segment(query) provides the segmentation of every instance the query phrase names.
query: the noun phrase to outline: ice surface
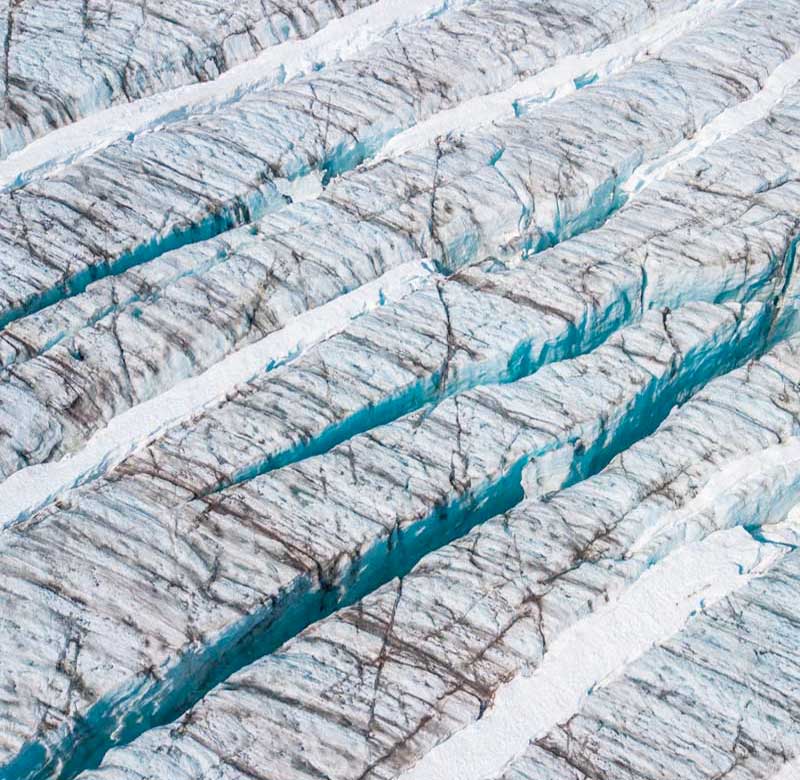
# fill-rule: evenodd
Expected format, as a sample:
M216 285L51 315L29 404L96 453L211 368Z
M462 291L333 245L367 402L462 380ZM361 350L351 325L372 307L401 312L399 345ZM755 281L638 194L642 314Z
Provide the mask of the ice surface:
M526 753L501 775L506 780L548 779L573 780L623 771L626 777L658 780L679 777L689 780L715 777L770 778L800 750L800 736L795 718L800 692L797 683L800 661L795 607L800 590L800 553L792 552L765 574L691 621L682 632L645 654L617 678L592 691L580 711L532 743Z
M554 63L561 55L593 48L653 19L658 11L687 6L689 0L665 0L654 6L639 0L615 0L607 19L587 13L591 0L542 6L511 0L503 3L478 3L448 15L446 25L439 16L381 37L353 58L273 88L269 85L247 90L239 99L136 137L122 139L59 174L3 195L0 204L0 239L14 266L26 268L26 276L4 291L0 312L1 324L81 290L98 276L119 271L181 245L208 237L285 204L277 182L320 171L327 179L347 171L378 150L389 137L445 108L513 83ZM46 263L37 232L48 226ZM33 225L23 236L14 228L22 218ZM723 91L718 99L734 99Z
M310 36L331 20L372 4L376 0L310 0L288 8L276 1L240 0L233 6L214 0L161 0L139 3L124 3L117 0L3 0L0 30L3 40L2 95L5 116L0 131L0 157L5 157L39 135L103 108L196 81L206 81L263 50L286 40Z
M608 83L555 103L551 108L464 138L451 138L345 177L315 201L297 204L265 217L260 223L165 255L126 274L96 283L86 292L11 325L0 342L7 375L0 378L0 397L10 414L27 422L0 437L0 472L7 475L24 466L56 458L74 450L115 415L211 365L243 343L262 337L294 316L411 259L429 257L450 271L489 254L528 254L600 224L620 203L620 186L636 166L663 153L723 109L758 89L764 62L754 61L745 80L737 47L745 41L720 34L733 24L758 24L758 13L764 15L764 59L775 66L800 40L778 51L768 37L774 33L789 40L790 29L767 8L743 6L720 15L718 23L673 42L656 60L642 62ZM661 114L650 111L649 88L659 82ZM663 83L685 70L683 89L668 89ZM690 63L697 46L706 45L704 67ZM563 159L564 144L588 152ZM785 171L792 158L765 161ZM75 262L75 236L69 238L70 265ZM41 233L52 253L54 232ZM631 112L631 119L619 118L622 104ZM32 273L35 263L15 261ZM24 242L37 243L29 230ZM23 196L12 195L16 207ZM590 152L602 148L602 157Z
M800 4L792 0L547 0L316 2L294 6L197 3L193 14L176 2L57 4L14 0L5 7L5 149L33 142L3 165L0 207L0 777L4 780L234 780L570 778L767 778L796 768L798 508L800 504L800 284L795 270L800 221Z
M489 520L463 538L426 557L409 575L303 632L284 647L228 679L176 725L154 730L125 749L109 753L101 777L138 778L167 774L176 778L200 776L224 765L227 778L247 777L248 767L269 766L290 777L311 777L322 767L333 768L336 777L393 777L437 742L482 715L506 681L534 670L563 633L596 610L607 609L653 562L635 551L641 533L686 504L713 479L722 464L798 435L800 399L795 395L786 407L786 391L800 379L800 343L795 338L777 348L760 360L712 382L666 420L656 433L623 452L601 473L544 501L532 495L507 514ZM687 733L663 727L664 739L683 739ZM739 561L753 557L745 545ZM266 732L277 735L271 741L260 738ZM302 754L303 766L292 764ZM748 520L759 523L757 511Z
M16 595L4 604L4 618L18 629L0 638L15 702L3 713L6 729L0 746L9 760L35 733L46 700L50 728L65 724L68 743L55 746L56 761L83 742L69 713L84 710L97 738L123 739L164 716L160 711L183 707L229 663L234 668L338 604L349 601L410 566L432 546L444 543L486 517L521 500L520 472L527 462L534 465L536 491L550 491L590 473L630 440L648 431L673 404L712 376L757 352L770 321L768 304L691 305L674 313L652 311L640 325L624 330L589 355L542 370L529 379L462 394L438 406L354 438L326 453L199 500L190 501L196 491L144 457L133 467L124 462L113 474L47 511L17 525L0 543L7 565L0 575L1 592ZM45 562L61 574L57 583L37 577ZM75 666L64 666L63 647L74 647ZM50 616L44 626L37 605L43 598ZM21 768L30 762L31 747L15 760ZM105 641L109 630L116 636L112 647ZM84 541L93 537L91 558Z

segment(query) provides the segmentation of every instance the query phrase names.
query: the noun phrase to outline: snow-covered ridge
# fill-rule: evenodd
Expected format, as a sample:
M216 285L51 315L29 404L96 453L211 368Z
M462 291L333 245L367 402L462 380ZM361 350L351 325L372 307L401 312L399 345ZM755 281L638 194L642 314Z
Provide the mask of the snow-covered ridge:
M133 102L142 97L188 83L212 80L225 70L285 41L309 37L329 23L371 4L375 0L313 0L298 3L290 10L275 1L241 0L232 9L217 1L123 4L106 0L8 0L0 29L3 41L2 82L3 123L0 132L0 159L24 146L30 140L120 102Z
M246 63L235 66L212 81L181 88L89 115L34 142L0 162L0 191L11 190L53 174L120 139L151 132L191 114L196 116L236 101L254 89L282 83L354 56L387 31L467 4L450 1L443 5L432 4L430 0L380 0L340 19L334 19L310 37L276 45ZM561 97L587 83L605 78L642 58L653 56L674 38L709 18L711 14L734 4L737 0L699 0L684 10L659 16L652 24L622 40L582 54L564 56L554 66L501 92L465 101L463 105L446 110L391 139L378 154L378 159L410 150L450 130L464 131L511 115L525 107Z
M708 21L714 14L734 6L738 0L699 0L683 10L660 16L650 25L623 39L591 51L564 56L553 66L504 90L484 96L473 98L452 109L440 111L432 117L390 139L376 156L376 162L435 142L436 138L451 133L469 132L492 123L537 110L550 101L564 97L584 87L600 82L629 67L636 62L656 56L673 40ZM736 106L729 111L736 112Z
M377 0L371 3L363 1L359 3L331 4L329 10L351 11L340 18L315 18L313 23L325 22L321 29L300 31L311 35L281 42L276 39L260 54L228 69L213 79L139 98L115 107L98 110L53 131L0 161L0 190L15 189L41 177L48 176L124 137L132 137L155 130L189 115L212 111L217 107L236 101L253 89L273 86L354 55L391 29L440 14L444 10L465 4L454 0ZM293 16L295 23L313 21L300 6ZM67 15L76 11L67 2L61 12ZM40 2L35 11L41 13L45 8ZM222 15L211 12L210 17Z

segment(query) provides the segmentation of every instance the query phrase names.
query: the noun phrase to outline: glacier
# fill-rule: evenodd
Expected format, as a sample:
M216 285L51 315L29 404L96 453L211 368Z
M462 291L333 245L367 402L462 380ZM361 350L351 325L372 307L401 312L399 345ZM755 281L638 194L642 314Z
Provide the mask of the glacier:
M691 621L679 635L647 651L617 679L593 691L577 714L539 738L501 774L506 780L529 778L582 778L589 772L606 772L624 768L629 777L708 777L714 774L744 777L768 776L797 750L797 729L791 714L796 707L796 626L791 613L797 597L798 554L793 552L735 593ZM684 735L690 729L694 740L687 751ZM579 755L570 745L581 743ZM668 677L669 689L662 687Z
M6 476L21 467L66 454L115 414L209 365L243 341L265 335L275 325L402 262L421 257L431 258L446 270L454 270L481 253L533 252L596 224L619 205L619 186L637 165L670 148L733 101L747 97L759 85L758 65L749 84L724 73L726 56L731 73L741 67L728 38L709 31L709 57L719 57L720 73L698 70L698 79L688 81L697 92L668 92L675 102L675 124L661 122L655 114L622 126L612 115L602 127L583 125L570 105L585 93L555 104L552 111L515 121L486 136L442 141L429 149L361 171L312 201L271 214L264 232L258 224L182 251L177 258L167 253L162 264L146 263L145 279L106 284L43 312L44 316L16 321L2 341L7 376L0 377L5 409L25 415L26 423L0 440L0 467ZM697 45L689 35L672 43L656 60L644 62L586 95L595 110L615 114L620 99L628 101L632 110L647 113L642 86L688 63ZM569 138L572 144L606 148L606 158L588 161L565 184L560 147ZM474 190L498 192L483 213L474 207ZM79 385L64 381L65 366L86 362ZM127 343L132 340L161 356L154 366ZM731 18L752 25L752 10L744 6L728 13ZM192 230L216 229L227 219L216 215ZM16 213L26 215L21 189L10 196ZM545 137L553 148L521 142L520 132L531 138ZM328 224L339 229L320 246L319 232ZM198 333L198 312L205 310L208 332ZM776 63L793 49L769 50ZM43 233L53 263L52 230ZM39 303L60 292L52 288L39 294ZM63 336L77 329L72 346L61 343ZM23 238L33 251L37 239L28 232ZM315 269L313 281L304 279L305 267ZM531 170L530 181L516 179L523 170ZM161 324L166 315L173 322L166 334ZM75 242L69 235L69 252L74 264ZM243 219L250 209L240 202L238 212ZM346 246L348 262L344 267L339 258ZM375 204L375 192L382 193L385 203ZM79 274L79 288L92 277ZM377 209L381 218L363 219ZM765 48L772 31L764 27ZM23 267L36 270L29 256ZM572 126L562 143L558 136ZM548 180L539 166L551 170Z
M800 778L798 595L800 584L800 134L800 1L790 0L306 0L291 7L277 2L5 0L0 154L0 779L5 780L535 780L707 780Z
M125 4L112 1L5 0L2 18L4 119L0 133L0 157L6 157L37 137L105 107L197 81L207 81L264 50L290 39L308 37L331 21L370 5L370 0L312 0L287 9L278 2L247 0L231 9L216 1Z
M229 767L227 745L236 757L250 755L255 763L303 776L297 768L282 764L301 752L309 762L305 776L314 776L314 767L338 765L339 776L391 777L432 744L481 714L496 689L510 677L530 672L561 633L595 609L602 609L652 565L651 557L635 550L643 529L687 503L717 469L717 464L770 446L776 437L797 437L797 406L780 411L769 399L781 400L787 384L800 378L797 340L790 340L758 361L712 382L672 415L658 431L626 450L598 474L543 501L534 490L509 513L485 522L464 538L427 557L408 575L314 626L276 652L231 677L175 727L153 730L127 748L108 754L110 777L147 777L158 771L177 777L202 776L220 763ZM730 400L747 394L762 400L763 417L740 415ZM700 421L710 420L706 440L694 436ZM267 728L281 737L266 742L259 737Z

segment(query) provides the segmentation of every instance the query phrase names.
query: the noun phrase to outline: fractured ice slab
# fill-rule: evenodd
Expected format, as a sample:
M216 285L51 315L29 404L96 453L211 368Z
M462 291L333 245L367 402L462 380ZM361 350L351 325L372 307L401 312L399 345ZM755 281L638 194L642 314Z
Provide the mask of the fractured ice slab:
M0 473L8 474L27 464L41 462L73 450L115 414L208 367L241 344L263 336L295 315L414 257L430 256L453 269L476 257L543 247L602 221L617 204L619 183L640 162L663 152L724 105L757 87L761 75L734 95L722 64L715 74L696 72L680 90L667 90L660 105L675 104L668 123L648 108L641 91L648 83L685 69L696 46L707 43L723 63L730 54L731 41L711 28L675 43L657 61L644 63L605 86L589 89L534 116L462 140L453 139L340 179L318 202L293 205L261 222L255 235L247 228L169 254L115 278L98 282L84 293L8 326L0 336L0 359L10 368L0 387L7 418L26 421L25 425L0 424ZM782 260L794 220L788 205L795 196L793 144L788 130L797 119L796 96L767 121L698 165L685 167L608 227L567 251L571 259L584 251L587 257L612 256L622 266L650 257L646 292L629 292L644 303L677 305L688 296L708 300L764 293ZM605 152L570 159L568 175L560 148L565 143ZM620 123L617 115L621 104L641 115L634 123ZM692 256L683 256L669 241L690 242ZM734 12L749 20L757 11L742 6ZM586 126L585 116L607 117L600 125ZM705 237L698 226L713 220L714 231ZM765 193L764 179L785 182ZM736 149L734 173L723 173ZM736 257L722 270L714 259ZM738 61L726 65L741 80ZM713 181L726 176L732 181L723 188ZM751 147L755 136L770 145ZM728 13L724 23L741 19Z
M772 777L788 761L800 755L800 728L795 717L800 703L800 635L795 611L800 595L800 552L791 552L765 574L690 621L684 630L628 666L618 677L591 691L580 711L548 733L533 739L527 751L502 774L503 780L582 780L587 777L623 776L632 780L716 780L721 777L752 780Z
M392 32L359 55L274 89L254 89L231 103L131 139L123 139L59 174L0 196L0 268L10 281L0 297L0 325L79 291L99 276L116 273L175 247L209 237L285 204L279 183L317 171L327 179L354 167L398 132L469 97L492 92L551 65L562 55L596 47L655 18L659 12L688 6L690 0L663 0L656 5L640 0L615 0L608 17L616 26L589 12L590 1L531 5L523 0L483 3ZM755 60L698 108L691 120L700 124L710 105L732 101L797 47L796 34L784 26L775 32L789 48L753 44ZM743 40L718 41L722 54L707 53L711 60L730 71L732 50L742 48Z
M0 745L7 772L40 777L50 762L82 760L180 713L206 688L339 605L360 597L387 579L410 568L426 552L522 499L521 472L527 463L535 464L527 485L545 493L592 473L623 447L650 430L667 412L710 378L761 351L772 321L770 303L689 305L674 311L652 311L638 325L622 330L590 354L544 368L528 379L465 392L436 406L355 437L325 453L193 501L191 492L145 458L131 473L122 468L6 532L0 541L4 566L0 576L4 625L15 629L1 632L4 699Z
M669 417L657 432L621 453L603 472L542 501L533 494L508 513L486 521L463 538L428 555L409 574L305 630L278 650L228 678L176 723L150 731L128 746L108 753L100 771L84 773L82 780L140 780L154 776L188 780L218 774L228 780L257 776L263 767L292 780L317 777L322 772L333 778L394 778L439 742L484 714L500 685L518 675L534 671L555 639L575 622L612 601L653 562L634 553L638 538L663 518L691 501L727 463L800 434L800 339L794 338L773 349L767 356L710 383ZM644 721L653 726L652 747L674 738L686 756L703 755L704 733L672 729L667 721ZM726 671L740 663L739 642L768 642L774 628L758 624L758 639L745 634L720 648L714 663ZM747 707L722 692L719 713L728 715L727 736ZM733 761L732 740L708 743L723 767L724 750ZM761 592L776 605L789 592L764 585ZM701 701L708 704L724 681L720 676ZM573 747L590 766L591 752L583 753L577 740ZM789 678L780 687L789 698L794 684ZM632 742L622 743L627 755L634 752ZM614 731L605 742L615 748ZM652 695L652 708L662 706ZM729 613L723 601L719 613Z
M252 76L173 90L161 121L88 140L77 163L67 152L34 182L19 178L0 198L0 476L6 496L37 472L46 486L0 532L0 779L5 780L293 780L397 778L415 764L424 780L429 762L482 730L525 679L546 679L564 646L591 627L614 632L604 620L636 603L652 625L662 615L640 594L699 548L739 539L699 592L685 581L662 631L626 626L634 641L573 683L569 709L553 707L492 765L495 773L524 748L555 779L629 772L641 778L742 776L762 780L797 749L793 723L795 669L782 657L750 658L743 646L794 654L790 642L747 633L789 631L796 559L772 569L757 600L735 595L750 621L713 610L686 625L701 596L722 597L798 542L763 529L800 503L800 279L795 270L800 218L800 84L800 0L619 0L546 0L422 0L301 4L293 13L320 12L267 40L244 16L267 20L284 6L217 8L205 1L168 42L152 44L169 3L122 6L101 25L92 16L112 3L88 0L82 25L48 37L55 64L86 55L81 78L63 80L50 99L70 110L48 116L41 91L30 90L30 121L17 141L122 99L203 77L198 58L211 56L220 71L270 45ZM39 25L59 26L77 7L16 0L4 12L6 109L17 56L43 51ZM107 452L86 441L120 414L140 415L188 387L202 390L197 403L164 410L173 427L129 429ZM539 86L543 72L574 81L536 104L508 104L502 122L480 110ZM318 307L353 300L371 288L369 313L325 329ZM132 41L109 57L108 83L97 89L97 42L112 46L120 34ZM383 280L419 268L403 295L376 293ZM270 357L220 382L221 370L254 350ZM580 52L598 52L608 65L596 83ZM55 148L61 135L88 126L80 119L28 149ZM356 44L335 37L367 17ZM472 107L479 115L460 133L457 116ZM764 705L772 683L780 687L777 710ZM208 101L172 102L209 88ZM139 14L139 39L122 27ZM75 452L79 468L51 462ZM225 37L242 18L250 33ZM160 66L186 52L177 69Z
M307 0L288 7L274 0L240 0L232 5L213 0L125 3L114 0L5 0L0 7L0 34L4 43L1 92L3 118L0 127L0 159L52 129L119 102L130 101L188 83L212 79L229 68L256 55L261 50L290 39L310 36L331 20L376 2L372 0Z

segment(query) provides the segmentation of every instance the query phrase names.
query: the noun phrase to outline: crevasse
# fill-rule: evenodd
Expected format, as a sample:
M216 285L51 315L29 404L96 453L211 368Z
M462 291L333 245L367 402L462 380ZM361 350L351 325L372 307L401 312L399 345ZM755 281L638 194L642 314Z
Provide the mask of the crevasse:
M37 780L55 776L63 780L75 777L82 770L97 766L108 748L129 742L151 728L170 722L237 670L272 651L309 624L361 598L392 578L404 576L423 556L462 535L476 525L515 506L523 498L522 471L530 461L545 460L557 451L565 452L562 486L584 479L603 467L615 454L655 429L674 407L715 376L726 372L764 350L772 322L772 304L760 305L751 322L732 338L710 339L688 353L661 376L654 376L638 390L633 403L617 411L614 417L603 421L589 445L572 440L555 441L506 465L499 477L479 484L437 506L426 516L378 541L343 567L334 563L331 569L317 572L317 586L308 578L297 579L293 586L217 636L189 649L166 668L136 680L107 698L101 699L52 741L30 743L0 771L3 780Z

